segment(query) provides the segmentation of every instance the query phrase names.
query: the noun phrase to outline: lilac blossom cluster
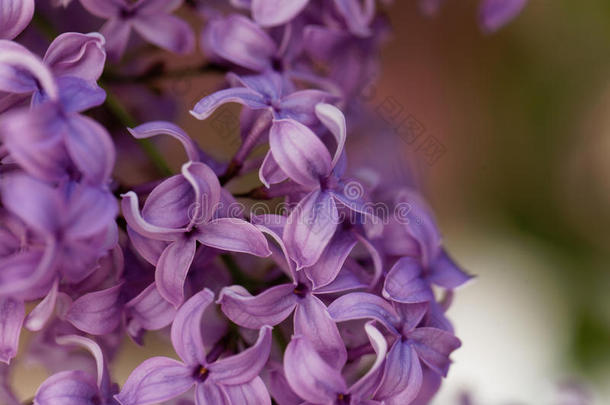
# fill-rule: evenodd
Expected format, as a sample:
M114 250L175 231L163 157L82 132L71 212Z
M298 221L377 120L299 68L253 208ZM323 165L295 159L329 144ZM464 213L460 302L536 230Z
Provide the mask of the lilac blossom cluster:
M12 367L22 357L44 364L53 374L35 391L34 405L193 403L200 404L305 404L426 404L438 389L450 366L450 354L461 345L445 315L455 289L470 279L446 252L430 209L416 190L391 181L366 182L348 168L345 149L349 131L358 126L358 96L378 66L378 52L387 35L387 23L375 0L233 0L229 2L165 0L81 0L77 5L104 22L90 27L95 33L66 32L55 36L42 55L23 46L20 34L38 14L32 0L0 0L0 362L0 403L20 404L9 383ZM165 135L178 140L187 154L179 173L123 193L113 176L118 138L92 112L112 96L98 83L108 65L118 72L134 31L145 41L174 53L192 53L197 41L191 26L173 13L182 6L191 8L193 18L204 22L199 42L207 60L226 73L226 87L203 97L190 111L195 118L205 121L224 103L242 103L239 149L228 163L214 161L180 127L168 121L150 121L128 130L138 140ZM140 346L151 331L167 332L178 358L152 357L137 366L120 387L108 372L127 336ZM231 181L255 171L262 184L244 198L287 203L288 210L275 214L234 209L238 200L227 188ZM506 1L502 10L496 1L486 1L493 21L515 9L521 1ZM393 196L383 221L368 206L389 193ZM33 332L28 351L19 345L22 328ZM252 153L259 145L269 145L264 158ZM55 7L75 7L75 2L62 0Z

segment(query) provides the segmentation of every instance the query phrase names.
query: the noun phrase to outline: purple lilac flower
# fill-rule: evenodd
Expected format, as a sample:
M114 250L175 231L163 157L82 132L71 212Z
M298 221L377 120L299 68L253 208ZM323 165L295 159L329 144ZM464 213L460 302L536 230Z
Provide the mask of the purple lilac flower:
M268 358L271 344L271 328L266 326L261 328L258 340L254 345L238 354L218 359L204 347L201 329L201 318L205 310L213 301L213 292L204 290L187 300L177 313L172 325L171 336L173 346L182 361L178 361L164 357L155 357L147 360L135 369L116 398L123 405L140 405L151 404L172 399L186 391L194 385L196 402L200 404L242 403L263 404L270 404L269 395L259 375Z
M178 53L190 53L194 48L194 35L187 23L170 14L182 5L182 0L140 0L133 2L122 0L105 1L101 2L96 0L81 0L81 4L92 14L108 20L100 30L101 34L105 37L107 42L106 47L109 56L115 60L120 59L126 49L132 28L148 41L162 48Z

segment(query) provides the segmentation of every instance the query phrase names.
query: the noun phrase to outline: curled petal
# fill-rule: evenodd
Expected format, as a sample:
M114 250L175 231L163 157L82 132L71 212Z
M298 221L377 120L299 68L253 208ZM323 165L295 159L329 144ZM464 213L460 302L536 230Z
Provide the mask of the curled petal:
M373 319L379 321L391 331L398 334L394 326L399 322L399 316L390 303L378 296L368 293L355 292L342 296L329 305L328 310L329 314L335 321L339 322L357 319Z
M134 128L127 128L131 135L138 139L144 139L159 135L167 134L180 142L184 148L187 156L190 161L199 161L200 157L199 149L197 145L186 133L182 128L170 122L164 121L153 121L138 126Z
M182 173L184 177L191 185L193 189L195 197L195 206L189 210L190 221L189 228L195 225L207 223L218 209L221 198L221 187L218 179L216 175L210 167L203 163L197 162L188 162L182 166Z
M317 262L330 241L337 227L339 219L336 205L329 193L316 190L306 196L291 213L284 228L283 237L288 252L297 265L297 269L314 265Z
M268 326L263 326L260 330L258 339L254 345L238 354L229 357L223 358L209 365L210 377L218 383L225 385L234 385L245 384L251 381L258 376L268 359L271 347L271 337L272 327Z
M185 392L194 385L196 380L193 377L193 369L173 359L162 357L153 357L143 362L131 373L119 394L115 395L115 399L122 405L145 405L154 404L174 398Z
M172 241L182 235L186 230L186 228L176 229L153 225L142 218L138 205L138 199L136 194L131 191L121 196L123 197L121 204L122 208L122 213L130 227L135 231L141 235L149 238L159 240Z
M291 119L274 120L270 132L270 146L274 159L286 174L294 181L304 186L313 187L319 186L320 180L325 178L331 173L331 158L327 149L320 139L307 127L300 123Z
M385 337L370 322L365 325L365 331L376 355L375 361L367 373L350 387L350 392L360 394L359 397L371 397L373 392L377 389L380 380L382 368L386 359L387 349L387 343Z
M309 0L252 0L252 14L255 21L263 27L271 27L281 25L287 23L301 12L309 2Z
M420 390L422 382L422 368L415 350L410 344L397 340L388 353L383 379L375 396L378 399L387 399L400 395L401 399L405 400L404 404L410 404L418 394ZM393 401L397 404L399 402Z
M420 263L415 259L407 257L400 258L389 272L385 280L383 292L384 297L391 300L403 303L415 303L428 302L434 299L434 295L430 286L427 281L421 278L422 270Z
M0 21L3 23L0 27L0 39L13 39L22 32L32 19L35 7L34 0L0 0Z
M198 229L196 236L197 240L204 245L227 251L247 253L261 257L265 257L271 254L267 241L263 234L253 224L237 218L219 218L211 221Z
M342 338L334 321L329 314L325 305L316 296L309 295L299 301L294 318L294 329L295 333L303 336L311 343L319 355L329 364L333 367L339 370L343 367L347 358L347 352Z
M315 113L318 118L329 130L335 138L337 146L331 165L335 167L340 157L343 152L347 134L345 117L341 111L336 107L330 104L320 103L315 106Z
M483 0L480 5L479 14L479 22L483 31L487 33L493 33L501 28L513 19L520 13L527 3L528 0Z
M38 57L31 53L26 48L11 41L4 40L0 40L0 91L5 91L12 92L15 81L20 82L20 76L26 72L37 80L38 86L43 89L51 100L58 100L58 92L57 85L51 72Z
M92 376L85 372L78 370L73 371L64 371L53 375L44 381L38 389L34 399L34 404L39 405L76 405L91 404L100 400L99 395L99 390Z
M337 231L330 241L317 262L312 266L305 268L307 276L312 282L316 289L327 285L334 281L342 268L345 261L349 254L357 243L357 241L352 232L345 232Z
M201 332L201 321L204 311L214 301L214 295L212 291L204 289L185 302L180 308L172 325L171 333L171 337L174 348L182 360L189 365L202 365L206 364L205 359L206 355Z
M155 281L159 292L165 299L176 307L180 306L184 299L184 283L194 257L196 249L196 241L189 239L180 239L168 245L161 255L157 263L155 274Z
M73 301L64 318L82 331L95 335L101 335L109 333L115 330L121 322L121 318L122 308L120 295L122 284L107 289L86 294Z
M194 117L200 120L204 120L213 114L218 108L227 103L239 103L251 109L266 109L271 107L265 102L264 96L248 88L243 87L226 89L215 92L201 99L190 112Z
M171 15L159 14L153 14L149 15L140 15L134 21L134 29L148 41L164 49L177 53L184 54L192 52L195 46L195 37L193 31L187 23L179 18Z
M83 34L74 32L69 32L61 34L53 40L46 52L43 60L56 76L75 76L90 81L96 81L102 74L106 57L106 54L104 49L105 41L104 37L98 33Z
M241 326L254 329L260 328L265 325L269 325L273 326L278 324L288 317L293 310L296 304L297 298L294 292L295 286L292 284L282 284L268 289L256 296L251 296L242 286L235 286L225 287L220 293L218 301L224 314L235 323Z
M23 301L7 297L4 297L0 299L0 362L9 364L11 359L14 358L17 352L21 328L25 318L25 309Z
M269 66L271 57L276 53L276 46L274 42L264 30L254 22L243 16L234 14L226 18L213 20L209 22L204 35L206 40L204 42L207 52L233 63L255 71L263 71Z
M345 381L341 375L340 371L326 363L316 350L312 343L303 336L298 335L293 337L287 347L284 356L284 368L287 381L294 392L306 401L317 404L323 404L332 403L340 393L346 393L347 389Z
M281 110L278 115L282 118L291 118L305 125L310 126L317 124L319 118L315 111L316 105L327 102L337 101L339 99L328 92L312 89L293 92L281 100Z
M259 178L264 185L268 188L273 184L282 182L288 178L288 177L282 170L275 160L270 150L266 155L263 161L259 170Z
M65 239L74 241L95 236L107 229L113 223L118 211L118 207L115 199L113 195L103 188L93 187L85 185L74 185L71 191L65 216Z
M41 330L52 315L55 307L58 291L58 280L56 280L48 293L45 297L28 315L24 324L25 328L33 332L36 332Z
M271 405L271 399L264 383L260 377L256 377L251 381L243 384L233 385L227 385L223 387L231 404L250 405Z

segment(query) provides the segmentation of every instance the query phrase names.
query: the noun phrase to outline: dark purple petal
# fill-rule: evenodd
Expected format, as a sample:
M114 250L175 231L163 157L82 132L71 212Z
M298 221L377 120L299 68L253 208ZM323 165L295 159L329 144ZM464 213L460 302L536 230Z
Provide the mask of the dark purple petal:
M65 335L63 336L57 337L56 342L61 345L78 345L90 352L90 354L94 357L97 371L97 385L103 395L110 395L110 380L108 370L103 353L99 345L94 341L85 337L77 335Z
M414 329L407 337L414 342L413 345L418 354L419 358L431 368L439 374L446 376L451 361L448 356L461 346L460 340L451 333L440 329L426 327Z
M134 19L133 27L140 35L150 42L164 49L177 53L184 54L192 52L195 46L195 38L194 33L188 24L179 18L171 15L157 14L159 15L140 15Z
M171 337L174 348L179 356L188 365L206 365L205 359L206 355L201 330L201 319L205 310L214 301L214 294L209 289L204 289L185 302L180 308L172 325L171 333Z
M293 180L302 185L310 187L318 187L321 180L326 178L331 173L331 157L326 147L318 137L307 127L291 119L274 120L270 132L270 146L274 159L286 174Z
M191 183L182 175L177 175L168 178L154 188L146 200L142 210L142 215L145 220L151 224L162 227L175 229L184 232L188 230L187 227L193 218L193 208L196 202L195 192Z
M392 345L387 357L383 379L375 396L376 399L385 400L400 395L400 398L404 400L403 404L410 404L419 392L422 382L422 368L417 354L414 348L406 342L398 340Z
M284 356L284 368L287 380L293 391L302 398L307 401L316 404L329 404L334 402L338 394L347 392L347 386L339 370L329 365L317 352L312 343L307 340L304 336L292 336L291 342L287 346Z
M297 265L297 269L314 265L319 259L332 237L339 221L337 209L334 200L329 193L316 190L306 196L291 213L284 228L283 239L290 256Z
M326 307L318 298L312 295L308 295L299 301L294 316L294 328L295 334L301 335L307 339L313 346L319 355L329 364L333 367L340 370L343 366L347 358L347 352L343 341L334 320L330 316Z
M21 33L30 22L33 16L35 6L34 5L34 0L0 0L0 20L2 23L0 27L0 39L12 39Z
M147 14L151 14L170 13L179 8L182 4L184 0L145 0L139 2L137 7L138 13Z
M80 330L93 335L100 335L107 334L115 330L121 322L122 304L120 295L122 284L107 289L86 294L73 301L64 318Z
M180 306L184 299L184 283L194 257L196 248L196 244L195 240L189 239L178 239L169 245L162 253L157 263L155 274L155 281L159 292L165 299L176 307Z
M221 289L218 301L224 314L235 323L241 326L253 329L258 329L265 325L275 326L288 317L296 305L297 298L294 292L295 286L292 284L282 284L270 288L255 296L250 295L242 286L232 286Z
M483 0L479 9L479 22L483 31L487 33L493 33L501 28L513 19L520 13L527 3L528 0Z
M170 122L164 121L153 121L138 126L134 128L127 128L131 135L138 139L144 139L159 135L167 134L180 142L184 148L187 156L190 161L199 161L200 157L199 149L196 143L178 126Z
M269 27L281 25L287 23L301 12L309 2L309 0L252 0L252 16L257 23L264 27Z
M211 221L198 229L196 236L197 240L204 245L227 251L247 253L262 257L271 255L267 241L263 234L252 224L243 220L235 218L219 218Z
M347 257L357 242L357 240L352 232L347 232L337 231L330 241L317 262L312 266L305 268L306 275L312 281L314 288L324 287L334 281L341 269Z
M399 321L399 316L390 303L378 296L368 293L363 293L357 292L345 295L339 298L329 305L328 310L329 314L335 321L339 322L357 319L373 319L379 321L391 331L397 333L395 326Z
M93 377L84 371L76 370L74 371L65 371L55 374L44 381L38 389L33 402L37 405L94 405L95 401L99 401L99 390Z
M0 300L0 362L9 364L12 358L16 356L18 348L20 332L25 318L25 309L23 301L3 296Z
M193 369L175 360L164 357L153 357L143 362L132 372L123 386L121 392L115 397L121 405L141 405L154 404L174 398L188 390L196 381L193 377Z
M260 377L256 377L251 381L247 383L235 385L227 385L223 387L231 404L250 405L271 405L271 399L265 385Z
M98 33L83 34L74 32L67 32L59 35L49 46L42 61L53 71L56 76L72 76L91 81L96 81L102 74L106 57L106 54L104 49L105 41L104 37Z
M251 381L258 376L268 359L271 347L271 339L272 327L268 326L263 326L260 330L258 338L254 345L238 354L229 357L223 358L209 365L210 377L216 382L225 385L232 385L245 384Z
M228 61L243 67L256 71L263 71L269 66L271 57L276 53L276 46L274 42L264 30L254 22L243 16L235 14L223 19L216 19L209 22L205 30L204 50L214 56L220 57Z
M387 275L384 285L383 294L385 298L402 303L415 303L428 302L434 299L434 295L430 286L427 281L421 278L423 270L420 263L415 259L407 257L403 257L396 262Z

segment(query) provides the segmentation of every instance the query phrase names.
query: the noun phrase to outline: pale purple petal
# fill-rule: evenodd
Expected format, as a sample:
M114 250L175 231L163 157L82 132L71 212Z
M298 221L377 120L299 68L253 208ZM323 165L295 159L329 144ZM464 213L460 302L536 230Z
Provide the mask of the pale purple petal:
M197 384L195 393L196 405L233 405L228 397L226 392L221 385L217 384L208 378L207 380L202 383Z
M284 368L287 380L293 391L302 398L307 401L316 404L325 404L332 403L336 398L338 393L346 393L347 389L345 381L341 375L340 371L328 364L316 351L315 347L303 336L293 336L285 351L284 358Z
M105 48L105 39L101 34L97 33L84 34L73 32L67 32L59 35L49 46L42 61L53 71L56 76L75 76L90 81L96 81L102 74L106 57Z
M414 342L413 345L420 359L439 374L446 376L451 361L448 356L462 345L460 340L451 333L440 329L426 327L422 327L414 330L408 334L408 338Z
M368 293L355 292L342 296L329 305L328 310L329 314L335 321L339 322L357 319L373 319L379 321L391 331L398 333L394 327L399 321L399 316L390 303L378 296Z
M334 136L337 146L331 163L332 167L335 167L344 150L344 147L347 135L347 129L345 117L341 111L336 107L330 104L319 103L315 107L315 113L318 118L328 129Z
M106 44L105 48L108 56L111 60L117 61L122 57L128 44L131 31L131 24L124 21L119 18L111 18L104 24L100 30L100 33L106 38ZM90 0L93 1L98 2L98 0Z
M127 128L131 135L138 139L144 139L159 135L167 134L180 142L185 150L187 156L190 161L199 161L200 157L199 149L197 145L186 133L182 128L170 122L164 121L153 121L138 126L134 128Z
M164 49L177 53L184 54L192 52L195 46L195 38L194 33L188 24L179 18L171 15L157 14L151 14L149 15L139 15L134 20L134 29L143 37L150 42Z
M307 126L312 126L318 123L318 118L316 112L316 105L322 103L338 101L338 97L324 91L312 89L307 89L294 92L281 99L281 109L279 112L280 118L291 118Z
M347 232L337 231L330 241L317 262L312 266L305 268L306 275L312 281L314 288L324 287L334 281L341 269L347 257L357 243L357 241L352 232L346 231Z
M221 289L218 301L224 314L235 323L241 326L253 329L258 329L265 325L269 325L273 326L278 324L288 317L296 305L297 298L294 292L295 286L292 284L282 284L270 288L255 296L250 295L242 286L232 286Z
M115 330L121 322L122 306L120 292L121 294L122 283L113 287L103 290L90 293L83 295L74 301L69 308L64 318L80 330L95 335L100 335L107 334Z
M284 229L283 238L290 256L296 263L298 269L314 265L319 259L332 237L338 224L338 212L333 198L328 193L315 190L306 196L291 213Z
M25 29L32 19L35 7L34 0L0 0L0 39L13 39Z
M403 257L396 262L387 275L384 285L383 294L385 298L403 303L415 303L428 302L434 299L434 295L428 282L421 278L422 274L422 267L418 260L407 257Z
M189 230L193 226L207 223L218 209L221 198L221 187L218 178L212 169L204 163L196 162L188 162L183 165L181 170L184 177L190 184L193 188L195 199L195 205L189 208L189 217L190 215Z
M176 175L168 178L154 188L146 200L142 210L142 216L148 222L154 225L162 227L188 230L187 227L193 218L192 217L193 207L196 202L195 192L191 183L182 175Z
M513 19L520 13L527 3L528 0L483 0L479 9L479 22L483 31L487 33L493 33L501 28Z
M142 236L136 232L128 225L127 228L127 232L131 243L139 255L140 255L149 263L155 267L162 253L168 245L167 242L147 238Z
M357 394L361 397L371 397L372 393L376 391L382 376L382 367L386 359L387 349L387 343L385 337L373 326L371 322L365 323L365 331L376 355L375 361L365 375L363 376L350 387L350 393Z
M259 178L264 185L268 188L273 184L282 182L289 177L284 173L275 160L270 150L266 155L260 167L259 172Z
M331 170L331 157L326 147L318 137L307 127L292 119L273 120L269 138L270 146L274 159L286 174L293 180L302 185L310 187L318 187L321 180L327 177Z
M203 314L206 309L214 300L214 294L209 289L205 289L194 295L181 306L177 313L171 329L171 337L174 348L182 360L188 365L206 365L205 359L206 355L201 330L201 321Z
M193 369L175 360L164 357L153 357L143 362L132 372L123 386L121 392L115 397L121 405L143 405L154 404L171 399L187 391L196 381L193 376Z
M263 27L270 27L284 24L290 21L302 11L309 2L309 0L252 0L252 14L255 21Z
M206 28L208 41L206 41L212 54L220 57L228 61L255 71L263 71L269 66L271 57L276 53L276 46L274 42L264 30L251 20L243 16L234 14L224 19L211 20Z
M383 379L374 398L383 400L400 395L401 399L405 400L404 404L409 404L418 395L422 382L422 368L415 350L412 346L406 342L398 340L394 343L389 352L387 357Z
M52 73L38 57L19 44L6 40L0 40L0 91L14 92L15 85L19 83L24 75L30 75L36 79L39 87L42 88L51 100L58 100L58 90ZM16 90L24 91L23 86L18 86Z
M137 195L133 192L129 192L121 196L123 197L121 204L123 215L131 228L138 233L143 236L158 240L172 241L181 236L187 229L176 229L153 225L142 218L138 205L138 200Z
M25 328L33 332L37 332L41 330L52 315L55 307L58 291L58 280L56 280L48 294L34 308L27 316L24 323Z
M270 108L262 95L248 88L242 87L221 90L213 93L201 99L190 112L194 117L200 120L204 120L213 114L218 108L227 103L239 103L251 109L266 109Z
M271 399L265 385L260 377L256 377L251 381L247 383L235 385L227 385L223 387L231 404L250 405L271 405Z
M155 280L158 290L162 297L177 308L184 300L184 283L194 257L196 249L196 241L191 239L183 239L179 239L170 244L162 253L157 263L155 274Z
M366 0L362 1L358 0L334 0L335 7L339 13L343 17L345 22L348 27L350 32L358 36L367 36L371 34L369 26L375 13L375 0Z
M60 103L64 112L81 112L96 106L103 104L106 98L106 92L94 82L89 81L73 76L62 76L57 79L57 83L60 95ZM46 100L46 96L39 92L35 92L32 101L32 105L43 104Z
M334 320L330 316L325 305L316 297L312 295L308 295L299 301L294 317L294 328L295 334L303 335L313 346L319 355L329 364L337 369L341 369L345 363L347 358L347 352L343 341Z
M429 279L434 283L448 289L454 289L462 285L472 279L472 277L463 271L451 258L444 249L443 249L434 262L433 262L429 271Z
M95 236L106 229L114 220L118 212L118 205L114 196L105 189L78 184L74 186L71 191L65 216L64 235L66 241L82 239Z
M16 356L18 348L20 332L25 318L25 309L23 301L3 296L0 300L0 362L9 364L12 358Z
M34 404L39 405L90 405L94 404L96 400L99 401L99 390L93 377L84 371L76 370L74 371L64 371L53 375L44 381L37 390L34 400Z
M258 338L254 345L238 354L229 357L223 358L209 365L210 377L215 381L224 385L235 385L248 383L258 376L268 359L271 347L271 339L272 327L268 326L263 326L260 330Z
M266 239L259 229L250 223L237 218L218 218L200 227L195 235L198 241L204 245L227 251L247 253L262 257L269 256L271 253Z
M169 325L173 321L176 314L176 308L172 305L160 295L154 282L139 294L125 305L125 309L127 313L127 329L132 337L136 337L140 334L140 329L151 330L157 330Z
M109 374L102 350L98 344L94 340L78 335L66 335L57 337L56 342L61 345L78 345L90 352L95 360L97 372L97 385L104 394L109 394L110 382Z

